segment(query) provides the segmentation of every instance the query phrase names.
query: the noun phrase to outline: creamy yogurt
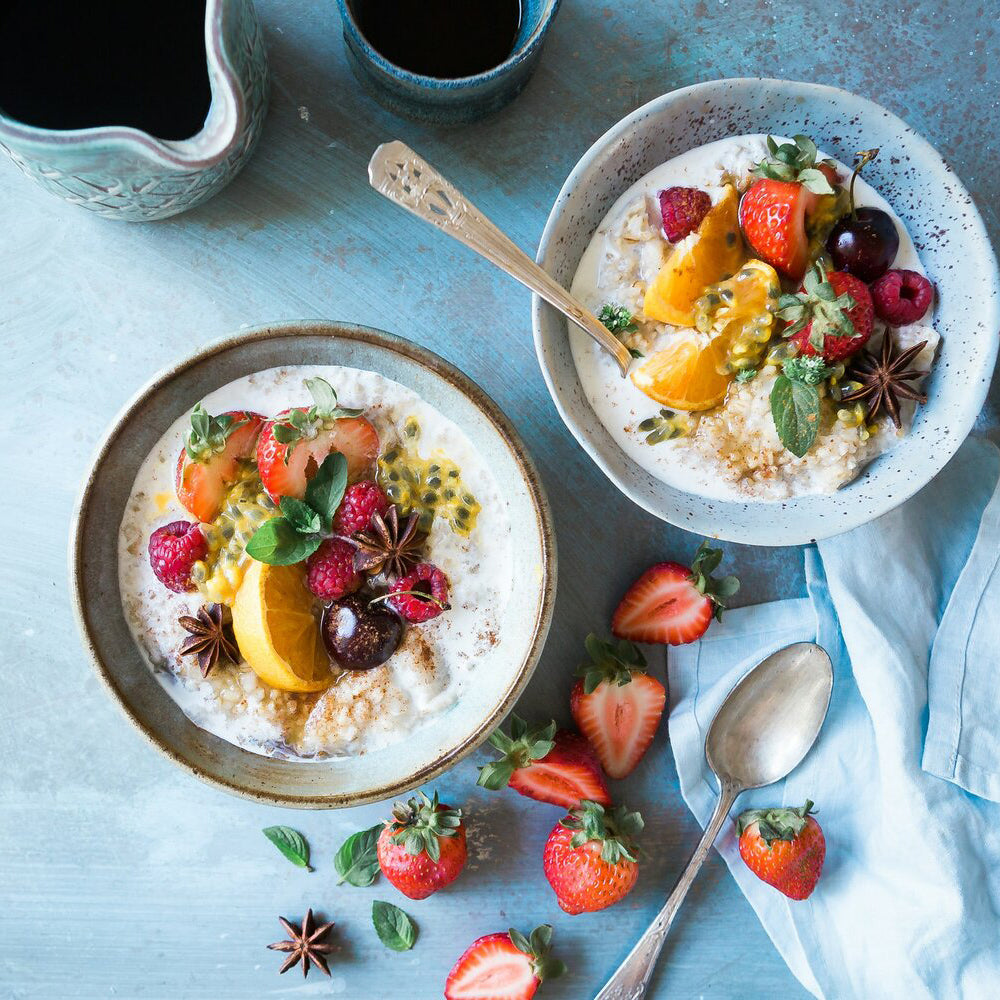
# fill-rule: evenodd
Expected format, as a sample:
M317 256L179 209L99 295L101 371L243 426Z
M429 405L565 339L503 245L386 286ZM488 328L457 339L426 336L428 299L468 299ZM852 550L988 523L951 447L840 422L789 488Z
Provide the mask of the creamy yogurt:
M312 404L304 380L319 376L336 388L342 406L362 408L378 432L383 453L402 438L404 422L415 416L421 429L417 448L424 459L444 454L461 468L461 480L482 506L470 535L456 534L442 518L434 519L424 556L444 571L449 578L451 609L426 623L407 627L403 643L386 664L371 671L343 671L329 689L316 695L275 691L260 681L247 664L217 666L203 680L195 657L181 658L177 652L186 634L177 623L178 616L195 613L205 599L199 593L179 594L168 591L154 576L147 555L148 536L158 527L177 519L191 520L174 495L174 469L191 413L180 414L139 468L119 532L119 578L125 614L140 650L165 689L193 723L242 748L270 756L303 759L362 754L398 742L427 720L455 706L478 669L488 669L512 585L511 528L506 503L488 467L461 429L411 390L376 373L338 366L300 366L267 370L237 380L213 392L201 402L211 414L244 408L271 416L289 407Z
M774 376L763 373L745 386L733 385L726 403L699 420L696 434L649 445L637 425L658 413L660 406L638 389L628 377L621 378L615 361L583 332L570 324L571 349L583 391L595 413L621 449L642 468L668 485L704 496L740 500L777 500L797 495L832 492L856 476L863 466L897 439L895 428L886 420L867 441L860 441L855 428L836 426L821 434L810 453L798 460L782 449L771 419L767 399ZM572 283L572 294L596 313L607 302L619 303L641 317L644 294L671 251L655 223L657 191L673 186L695 187L708 192L715 204L728 182L742 189L748 184L751 169L766 155L766 135L729 137L685 152L647 173L615 202L595 232L581 260ZM887 202L859 176L854 188L856 204L878 207L892 215L901 239L893 267L924 273L911 238ZM931 326L922 323L900 329L898 336L901 347L927 339L928 344L914 364L929 370L939 338ZM679 330L667 324L645 323L645 355L666 347ZM913 403L902 406L903 434L912 420ZM878 321L868 349L877 348L885 328ZM674 252L683 253L694 234L677 244ZM749 436L744 455L738 453L742 435ZM839 172L846 177L852 172L841 163ZM720 438L731 450L720 450Z

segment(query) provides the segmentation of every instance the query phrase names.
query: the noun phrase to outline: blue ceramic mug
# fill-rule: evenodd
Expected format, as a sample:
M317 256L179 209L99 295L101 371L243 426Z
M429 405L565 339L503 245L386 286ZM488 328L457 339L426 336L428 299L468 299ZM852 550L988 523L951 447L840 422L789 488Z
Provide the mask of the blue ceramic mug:
M511 53L503 62L489 70L472 76L450 79L438 78L408 71L390 62L371 46L361 31L354 10L355 0L337 0L342 19L344 40L349 63L355 76L367 92L389 110L412 119L447 125L468 123L497 111L519 94L536 68L548 30L559 8L561 0L522 0L521 22Z

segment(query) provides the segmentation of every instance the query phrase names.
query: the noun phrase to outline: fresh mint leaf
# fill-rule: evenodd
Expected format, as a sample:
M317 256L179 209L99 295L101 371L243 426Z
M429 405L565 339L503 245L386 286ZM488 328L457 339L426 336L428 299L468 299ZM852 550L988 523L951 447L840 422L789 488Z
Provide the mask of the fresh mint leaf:
M341 845L334 859L335 868L340 878L339 884L347 883L357 887L370 886L376 879L380 870L377 854L377 842L384 825L380 824L354 834Z
M778 435L784 447L798 457L804 456L815 440L818 431L820 403L817 387L791 379L783 374L776 378L770 396L771 411Z
M347 486L348 466L346 457L338 452L333 452L325 458L316 473L306 486L305 503L318 514L323 530L327 532L331 530L333 516L340 504Z
M282 514L296 532L307 535L319 532L321 527L321 519L319 514L308 504L296 498L288 496L282 496L279 500L279 507Z
M411 918L401 909L391 903L375 900L372 906L372 921L379 938L387 947L395 951L406 951L412 948L416 939L416 928Z
M300 833L286 826L274 826L262 829L264 836L290 861L297 866L312 871L309 862L310 854L308 844Z
M320 534L306 535L298 533L285 517L275 517L265 522L255 533L246 546L246 551L252 558L270 565L292 565L309 557L320 545L322 538Z

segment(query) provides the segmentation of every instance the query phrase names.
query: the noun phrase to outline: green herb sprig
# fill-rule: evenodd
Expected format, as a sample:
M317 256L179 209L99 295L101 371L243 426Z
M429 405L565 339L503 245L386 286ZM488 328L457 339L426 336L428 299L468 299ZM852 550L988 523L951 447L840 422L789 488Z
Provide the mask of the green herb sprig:
M331 531L333 517L341 501L347 485L347 460L340 452L334 452L328 455L306 488L304 500L282 496L279 501L280 515L265 522L253 535L246 547L246 553L258 561L272 565L292 565L309 557L320 545L325 535Z
M784 360L782 373L776 378L770 394L770 406L776 430L783 445L797 457L803 457L815 441L818 432L820 412L820 396L818 387L834 370L819 357L798 356Z
M263 829L262 833L292 864L309 871L313 870L309 864L310 856L309 846L305 839L298 831L286 826L272 826Z
M400 908L388 902L374 900L372 906L372 922L378 936L384 945L392 950L400 952L412 949L416 940L417 932L413 920Z

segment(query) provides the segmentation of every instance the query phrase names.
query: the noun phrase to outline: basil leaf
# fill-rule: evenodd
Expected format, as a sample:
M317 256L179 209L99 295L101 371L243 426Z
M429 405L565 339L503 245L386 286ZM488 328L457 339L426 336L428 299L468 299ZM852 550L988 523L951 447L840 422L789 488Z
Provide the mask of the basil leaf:
M272 565L292 565L305 559L318 548L322 540L320 534L306 535L298 533L285 517L275 517L265 522L255 533L246 546L246 551L253 559Z
M411 918L402 910L391 903L375 900L372 905L372 921L379 938L390 949L401 952L412 949L416 939L416 928Z
M330 531L333 517L343 497L347 484L347 459L340 452L333 452L325 458L319 469L306 487L305 500L309 507L318 514L324 531Z
M776 379L770 395L771 412L778 435L783 445L797 457L803 457L816 439L819 421L819 394L817 388L790 379L784 375L779 375Z
M307 504L302 501L290 496L282 496L279 500L279 507L281 512L294 529L301 534L313 534L319 532L321 527L320 516Z
M334 863L336 871L341 877L338 884L346 883L358 887L370 886L376 879L380 870L377 854L377 842L384 825L379 824L366 830L353 834L342 845L335 856Z
M309 862L309 847L302 835L293 829L285 826L274 826L262 829L264 836L290 861L297 866L312 871Z

